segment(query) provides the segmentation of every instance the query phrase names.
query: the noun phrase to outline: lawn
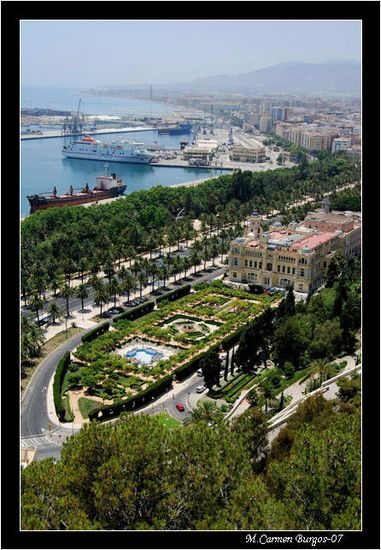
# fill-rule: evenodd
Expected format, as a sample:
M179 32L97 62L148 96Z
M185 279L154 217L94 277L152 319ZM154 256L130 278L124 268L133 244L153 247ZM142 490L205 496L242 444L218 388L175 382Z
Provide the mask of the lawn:
M100 401L96 401L83 397L81 397L78 401L78 406L81 414L84 419L87 419L90 412L101 405Z
M180 421L173 418L167 413L166 412L162 412L155 416L157 416L157 417L163 425L169 428L172 428L182 424Z

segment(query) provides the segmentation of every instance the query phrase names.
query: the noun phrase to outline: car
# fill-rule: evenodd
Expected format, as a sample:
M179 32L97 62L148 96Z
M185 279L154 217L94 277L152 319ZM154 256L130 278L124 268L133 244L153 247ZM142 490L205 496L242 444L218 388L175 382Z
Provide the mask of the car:
M224 370L221 370L219 374L219 377L222 378L224 376L225 372Z
M136 300L132 301L131 304L132 306L136 306L139 305L139 302Z
M177 403L176 405L176 409L180 410L179 411L183 412L185 409L184 405L180 404L182 403Z
M203 375L202 369L200 369L197 371L197 375L200 377L204 376Z
M203 393L205 390L206 388L203 384L202 386L198 386L196 389L196 392L199 393Z
M109 308L108 313L109 313L113 315L114 314L122 313L124 310L124 308L120 307L114 307L110 309Z
M225 352L221 354L220 357L221 360L226 360L227 355Z
M108 312L102 312L104 313L100 314L100 317L103 318L110 318L111 316L112 315Z

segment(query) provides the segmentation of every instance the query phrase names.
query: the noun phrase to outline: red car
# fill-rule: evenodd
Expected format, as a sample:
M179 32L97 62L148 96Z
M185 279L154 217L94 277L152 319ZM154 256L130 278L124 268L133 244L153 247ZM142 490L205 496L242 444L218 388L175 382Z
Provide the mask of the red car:
M177 402L176 407L179 411L183 412L185 409L184 405L180 404L182 403L178 403Z

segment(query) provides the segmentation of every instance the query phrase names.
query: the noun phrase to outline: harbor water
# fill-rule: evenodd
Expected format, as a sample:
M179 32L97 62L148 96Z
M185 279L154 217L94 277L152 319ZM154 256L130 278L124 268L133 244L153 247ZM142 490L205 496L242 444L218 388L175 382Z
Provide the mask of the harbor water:
M55 185L59 194L68 192L70 185L75 188L84 186L88 183L90 188L94 188L96 176L103 174L105 170L103 161L64 158L62 152L64 137L40 139L24 140L20 142L21 152L21 183L20 202L21 216L29 215L29 203L26 197L35 193L52 191ZM158 185L166 186L193 181L208 177L211 173L211 169L171 167L108 162L108 173L115 172L118 178L122 178L127 187L125 194ZM181 135L158 135L157 130L125 133L115 133L97 136L100 141L105 142L118 139L141 142L151 144L155 141L167 148L180 149ZM220 175L219 171L215 171L214 176Z
M94 188L96 176L105 173L104 161L63 158L62 149L65 143L65 137L39 139L25 140L20 141L21 173L20 206L21 216L29 215L29 203L26 195L52 191L54 186L59 194L68 192L71 185L75 188L82 188L88 183L90 188ZM122 116L126 114L140 116L154 114L167 114L175 110L175 107L148 102L116 98L81 95L81 91L61 88L23 88L21 92L21 106L27 108L44 108L77 111L79 97L82 97L81 110L84 114ZM122 178L127 187L125 194L158 185L167 186L207 178L211 173L210 169L171 167L110 162L108 166L108 173L115 172L118 178ZM159 135L156 130L122 133L103 134L95 137L102 142L108 142L117 139L153 144L155 142L167 149L180 149L181 135ZM192 141L192 134L188 134L188 140Z

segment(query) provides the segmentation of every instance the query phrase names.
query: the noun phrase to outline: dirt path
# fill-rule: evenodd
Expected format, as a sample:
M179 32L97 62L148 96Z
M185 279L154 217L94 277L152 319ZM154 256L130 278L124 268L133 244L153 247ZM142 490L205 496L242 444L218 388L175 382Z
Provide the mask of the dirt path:
M84 397L91 400L99 402L101 404L112 404L114 401L105 399L104 402L100 397L94 396L89 396L86 390L82 389L83 390L68 391L67 395L70 400L70 406L74 416L73 422L76 423L81 424L89 422L89 418L85 419L83 418L79 408L78 402L81 397Z

